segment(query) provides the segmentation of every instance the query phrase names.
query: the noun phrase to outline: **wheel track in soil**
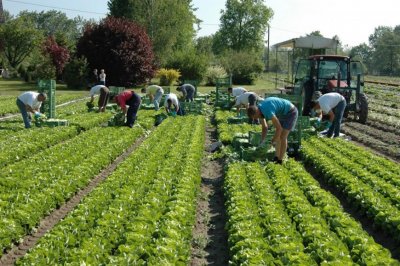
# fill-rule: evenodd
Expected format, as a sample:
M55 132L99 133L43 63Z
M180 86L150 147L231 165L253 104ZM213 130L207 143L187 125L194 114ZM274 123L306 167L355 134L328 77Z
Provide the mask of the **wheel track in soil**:
M37 227L32 232L32 234L26 235L18 245L14 245L14 247L7 252L6 251L0 259L0 266L13 265L17 259L22 258L27 253L29 249L33 248L40 239L42 237L49 231L62 219L70 213L81 201L85 197L112 173L117 167L121 163L148 137L145 135L136 140L127 150L120 155L107 167L91 180L89 184L78 192L61 206L57 209L53 210L49 215L42 219Z

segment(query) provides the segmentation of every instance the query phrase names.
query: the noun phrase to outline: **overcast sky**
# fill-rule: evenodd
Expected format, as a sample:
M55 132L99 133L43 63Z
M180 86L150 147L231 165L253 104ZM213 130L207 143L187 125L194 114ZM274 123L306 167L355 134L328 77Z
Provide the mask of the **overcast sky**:
M275 12L270 24L270 41L271 45L294 38L319 30L324 37L331 38L337 34L343 45L354 46L364 42L368 44L368 38L378 26L388 26L393 27L400 24L400 0L392 0L369 1L361 0L337 0L333 1L319 0L264 0L265 4ZM16 16L21 10L40 11L47 11L55 8L65 13L72 18L79 15L87 19L92 18L98 20L104 17L108 11L107 6L108 0L14 0L3 0L3 8ZM198 36L205 36L213 33L219 29L220 10L225 8L225 0L193 0L193 6L199 8L196 12L197 17L203 21Z

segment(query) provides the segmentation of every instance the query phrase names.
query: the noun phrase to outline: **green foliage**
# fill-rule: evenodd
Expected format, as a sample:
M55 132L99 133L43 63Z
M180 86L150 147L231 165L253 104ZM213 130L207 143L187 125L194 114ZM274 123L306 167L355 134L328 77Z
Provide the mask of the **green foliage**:
M56 69L52 62L52 61L49 56L43 56L42 60L41 61L36 67L36 75L38 79L45 79L43 80L52 79L56 79Z
M264 66L259 54L254 52L239 51L239 52L232 51L228 51L223 54L219 59L221 65L227 70L229 74L232 74L232 82L235 84L245 84L252 85L263 70Z
M208 63L207 57L205 55L197 54L192 50L180 51L176 52L169 60L167 64L168 68L178 69L181 74L180 80L202 80L206 72Z
M87 61L86 59L82 57L83 58L74 58L67 63L64 70L64 79L67 84L68 89L82 89L86 88L87 80L89 74L89 70Z
M181 76L180 72L174 69L170 69L162 68L157 71L156 76L160 81L160 85L163 86L170 86L177 82L180 76Z
M176 50L184 50L192 45L195 32L193 25L199 22L194 14L194 10L190 0L109 0L108 5L111 16L128 19L142 26L149 36L152 42L155 55L157 60L161 66L164 66L169 56Z
M0 26L0 50L2 53L3 57L12 68L17 68L37 47L43 40L43 36L41 32L35 28L33 22L29 19L22 17L10 20Z
M214 52L220 53L227 49L232 49L236 51L247 50L251 50L260 51L264 46L264 35L269 21L273 15L273 11L264 4L264 1L260 0L226 0L226 9L222 11L222 14L220 19L221 25L220 30L215 34L214 41L215 41Z
M217 77L218 78L223 78L227 76L227 72L225 70L222 66L209 66L207 69L206 73L204 78L205 80L206 85L213 86L215 86Z

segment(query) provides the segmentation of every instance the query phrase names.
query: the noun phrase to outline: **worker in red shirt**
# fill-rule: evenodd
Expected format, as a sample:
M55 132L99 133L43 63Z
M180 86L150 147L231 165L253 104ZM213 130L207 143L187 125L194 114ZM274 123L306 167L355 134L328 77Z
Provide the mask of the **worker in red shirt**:
M137 113L141 103L141 98L138 94L133 91L124 91L119 94L113 98L113 102L117 103L117 105L121 107L122 110L127 118L126 124L125 125L130 127L131 128L132 128L135 122L137 115ZM126 106L127 104L129 107L128 109Z

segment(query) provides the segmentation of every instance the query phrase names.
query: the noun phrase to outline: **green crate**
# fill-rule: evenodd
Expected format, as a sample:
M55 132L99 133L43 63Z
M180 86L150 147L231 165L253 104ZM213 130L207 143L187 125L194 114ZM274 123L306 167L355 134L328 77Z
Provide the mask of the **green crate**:
M111 103L106 105L106 110L117 110L118 109L118 105L115 103Z
M155 105L151 103L152 104L141 104L140 108L144 110L148 110L155 109Z
M42 125L50 127L61 126L69 126L69 124L68 120L62 119L48 119L42 123L44 124Z
M250 147L250 144L247 138L234 138L232 142L232 146L233 146L235 150L240 151L241 146L242 147L245 148Z
M254 146L258 146L261 142L261 132L249 131L249 137L248 139L250 144Z
M235 116L227 118L227 122L230 124L239 124L244 123L248 121L248 118L246 117L240 117Z
M259 161L270 160L274 157L275 151L270 145L266 145L262 147L250 147L248 148L242 147L240 152L240 156L242 160L249 161Z
M181 102L180 105L180 109L181 107L184 112L185 113L201 113L202 111L202 103L194 102Z

